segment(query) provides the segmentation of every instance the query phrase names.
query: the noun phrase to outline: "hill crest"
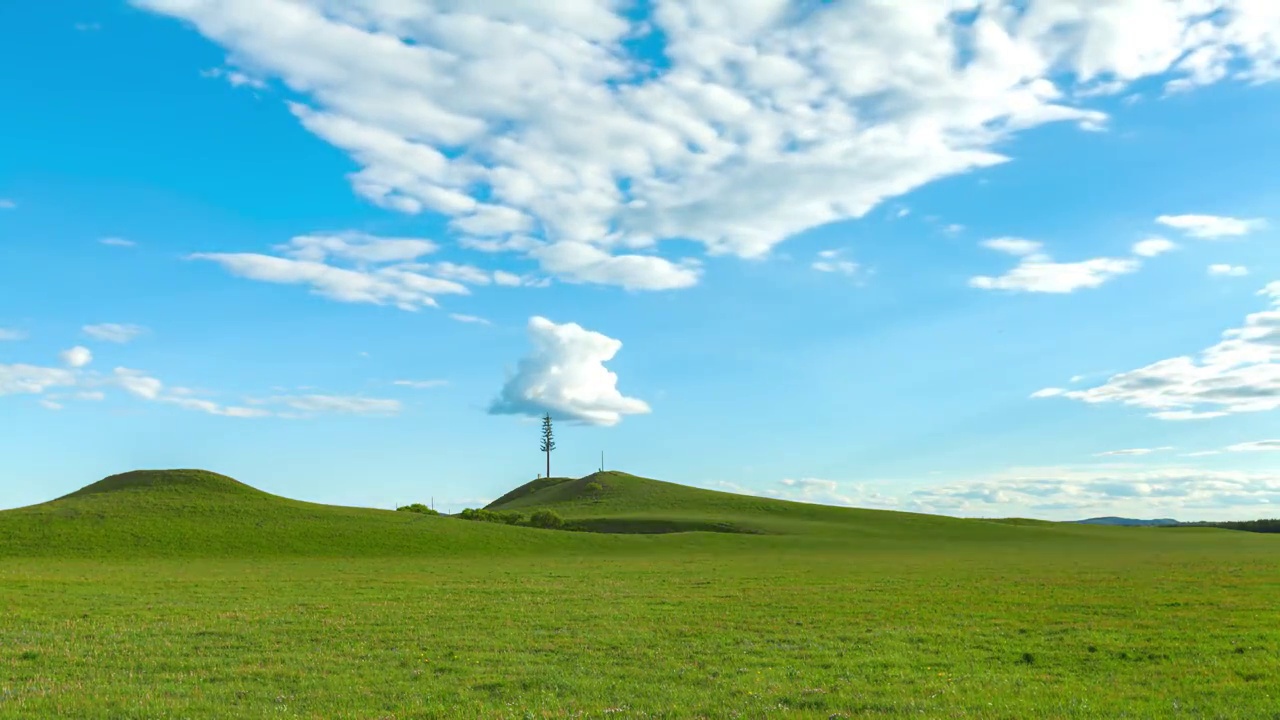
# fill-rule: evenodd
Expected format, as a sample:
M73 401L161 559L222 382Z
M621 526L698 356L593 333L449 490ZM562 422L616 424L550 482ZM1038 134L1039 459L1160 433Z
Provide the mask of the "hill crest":
M270 494L224 475L200 469L162 469L158 470L136 470L109 476L60 498L73 498L106 493L143 490L154 491L173 491L265 496Z

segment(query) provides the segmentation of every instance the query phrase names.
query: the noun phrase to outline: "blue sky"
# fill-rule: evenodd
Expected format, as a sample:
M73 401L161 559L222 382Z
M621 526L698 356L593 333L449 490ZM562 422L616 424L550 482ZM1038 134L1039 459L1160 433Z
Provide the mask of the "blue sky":
M206 467L292 498L381 507L431 499L449 510L482 503L541 471L535 415L558 418L554 472L585 475L599 465L694 485L811 501L976 516L1017 515L1062 519L1109 513L1208 519L1275 516L1280 499L1280 341L1279 168L1280 13L1224 0L1208 16L1180 2L1117 2L1108 14L1064 0L982 4L922 2L892 8L851 1L807 9L778 0L553 3L233 0L140 0L130 3L11 3L0 8L0 63L23 69L0 80L0 443L0 508L39 502L118 471L142 467Z

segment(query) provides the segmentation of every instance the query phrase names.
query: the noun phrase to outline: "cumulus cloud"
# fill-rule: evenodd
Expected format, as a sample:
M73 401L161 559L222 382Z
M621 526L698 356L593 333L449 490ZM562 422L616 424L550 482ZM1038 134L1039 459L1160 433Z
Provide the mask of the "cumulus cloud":
M407 311L439 306L434 296L445 294L468 294L469 290L460 282L422 274L410 261L435 250L437 245L429 241L411 238L382 238L359 233L311 235L295 237L288 243L274 248L280 255L248 253L195 253L189 258L213 261L237 276L265 282L309 286L313 293L338 301L353 303L390 304Z
M89 364L92 360L92 354L90 350L82 346L76 346L62 352L59 357L66 366L73 368L80 368Z
M136 242L124 238L116 237L104 237L99 240L99 243L107 246L122 247L136 247Z
M534 237L559 249L534 256L547 271L569 280L650 289L685 287L698 279L688 266L651 252L621 263L588 257L579 244L607 255L676 239L700 243L707 252L759 258L790 235L830 222L859 217L879 204L940 178L1006 162L998 150L1012 134L1047 123L1072 122L1093 130L1105 125L1107 115L1090 105L1102 95L1127 93L1139 81L1181 89L1232 79L1260 82L1280 78L1280 30L1270 3L1219 0L1185 3L1119 0L1101 5L1064 0L877 3L662 2L644 19L613 2L477 3L328 2L313 0L131 0L141 8L182 19L228 52L227 78L277 78L291 91L289 109L306 129L349 154L359 168L349 179L357 195L402 213L435 212L448 216L453 232L498 250ZM661 65L635 48L661 46Z
M977 276L970 278L969 285L977 289L1045 293L1070 293L1080 289L1095 288L1116 277L1136 271L1142 264L1135 258L1096 258L1077 262L1059 263L1042 250L1042 243L1021 238L1002 237L987 240L981 243L984 247L1021 258L1016 266L1002 276Z
M549 413L554 417L593 425L614 426L626 415L647 413L651 410L647 402L622 395L617 387L618 377L604 366L622 347L621 341L584 328L574 323L558 324L536 315L529 320L528 329L533 348L530 354L520 360L515 373L507 381L490 407L490 413L535 416Z
M1103 384L1092 388L1049 393L1038 397L1059 396L1094 404L1117 403L1149 410L1152 417L1164 420L1202 420L1238 413L1258 412L1280 408L1280 280L1266 286L1259 294L1271 298L1271 309L1249 314L1242 325L1225 331L1220 342L1195 354L1161 360L1138 369L1113 375Z
M856 275L860 268L859 264L853 261L842 258L842 250L825 250L818 253L818 259L811 264L812 268L820 272L841 274L849 276Z
M87 335L95 339L102 341L122 344L127 343L146 333L147 329L141 326L130 324L103 323L83 326L82 331Z
M1227 264L1210 264L1207 270L1209 275L1220 277L1240 277L1247 276L1249 272L1247 267Z
M1197 214L1186 214L1184 215L1162 215L1156 218L1156 222L1182 231L1192 237L1204 239L1215 239L1242 236L1259 229L1266 227L1266 220L1257 218L1251 219L1240 219L1231 217ZM1277 36L1280 40L1280 30L1276 30Z
M1155 257L1170 251L1178 247L1173 242L1161 237L1153 237L1138 242L1133 245L1132 252L1136 255L1142 257Z

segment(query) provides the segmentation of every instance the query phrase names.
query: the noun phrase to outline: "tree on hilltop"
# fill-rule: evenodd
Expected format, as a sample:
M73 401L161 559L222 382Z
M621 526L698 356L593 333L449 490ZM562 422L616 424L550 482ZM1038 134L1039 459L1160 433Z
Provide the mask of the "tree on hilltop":
M544 415L542 422L541 441L540 450L546 454L546 462L547 472L546 477L551 477L550 468L550 454L556 447L553 435L552 420L549 413Z

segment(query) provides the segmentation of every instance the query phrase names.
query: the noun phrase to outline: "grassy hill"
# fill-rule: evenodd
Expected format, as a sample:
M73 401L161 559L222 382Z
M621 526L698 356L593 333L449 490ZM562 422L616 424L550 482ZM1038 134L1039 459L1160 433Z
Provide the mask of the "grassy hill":
M552 510L579 527L605 533L656 533L697 530L745 533L875 543L931 545L943 541L997 542L1015 545L1047 539L1107 542L1123 537L1130 542L1155 536L1118 535L1119 528L1019 519L980 520L885 510L874 510L797 502L709 490L635 476L624 472L603 471L580 478L541 478L513 490L487 506L486 510L530 512L542 509Z
M1116 543L1157 542L1171 547L1200 541L1185 535L1065 523L984 521L911 513L826 506L712 491L615 472L600 472L581 478L540 479L509 492L486 509L527 513L540 509L554 510L576 529L594 532L561 532L385 510L321 505L272 495L225 476L201 470L153 470L114 475L48 503L0 512L0 557L61 557L94 558L307 556L318 557L391 557L513 554L606 554L676 550L783 552L818 545L833 548L928 550L942 543L976 543L1015 551L1048 543L1060 548Z
M1273 718L1280 679L1280 631L1274 621L1280 562L1276 536L1203 528L1124 528L1022 520L984 521L804 504L708 491L616 473L535 482L508 493L494 506L527 514L544 507L600 529L646 534L563 532L381 510L334 507L285 499L210 472L177 470L119 474L49 503L0 513L0 718L510 718L933 717L1058 718L1170 717ZM651 534L656 529L726 529L756 531Z
M308 503L272 495L225 476L201 470L143 470L111 476L61 498L38 505L0 512L0 557L108 557L304 555L317 556L385 556L474 552L580 544L582 539L568 533L543 533L419 514Z

